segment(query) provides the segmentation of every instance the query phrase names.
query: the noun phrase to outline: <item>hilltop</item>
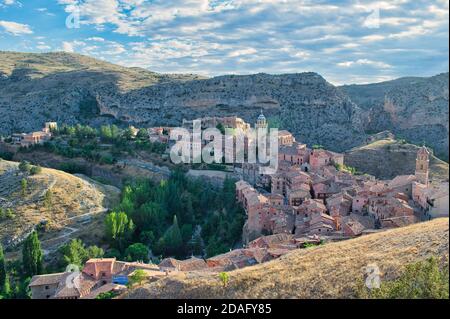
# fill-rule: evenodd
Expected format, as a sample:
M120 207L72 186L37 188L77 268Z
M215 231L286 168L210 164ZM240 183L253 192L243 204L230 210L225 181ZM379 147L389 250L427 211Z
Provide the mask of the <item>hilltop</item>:
M357 283L364 278L364 267L374 263L379 267L382 273L382 280L393 280L400 274L405 265L426 259L431 256L448 257L449 251L449 218L442 218L401 228L389 230L353 239L305 249L296 250L274 261L251 267L229 272L230 279L227 287L223 288L217 274L205 273L182 273L150 283L134 289L122 297L142 299L165 298L191 299L206 298L317 298L354 298Z
M52 252L65 242L76 236L81 237L88 242L95 242L101 236L103 217L108 208L118 201L120 191L114 187L101 184L81 175L77 176L53 169L43 168L41 172L35 175L25 176L18 170L18 163L0 160L0 198L2 209L11 209L14 214L12 217L0 219L0 239L5 248L13 252L18 244L36 227L42 231L41 237L43 249L47 253ZM26 179L27 185L24 194L21 185L22 179ZM51 199L46 201L46 192L51 192Z
M381 179L391 179L399 175L413 175L415 171L417 152L419 148L418 146L404 142L404 141L395 139L394 136L382 138L359 147L353 148L345 153L345 164L355 168L360 172L367 173ZM432 154L430 157L430 176L431 180L448 180L449 176L449 164L441 160Z

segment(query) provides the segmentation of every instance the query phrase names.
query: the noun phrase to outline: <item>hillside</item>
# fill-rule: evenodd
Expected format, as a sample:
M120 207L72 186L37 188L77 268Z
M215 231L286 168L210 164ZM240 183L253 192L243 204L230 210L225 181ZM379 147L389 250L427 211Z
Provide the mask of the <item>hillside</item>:
M381 179L391 179L398 175L403 175L414 174L415 169L417 152L420 147L400 141L393 138L384 138L365 145L351 149L345 153L345 164L354 167L360 172L367 173ZM430 159L430 178L433 180L448 180L449 176L449 164L439 159L433 155Z
M365 111L365 127L367 132L377 132L388 130L401 137L415 144L420 144L424 142L432 147L439 158L448 159L448 145L449 124L448 120L449 110L449 73L443 73L435 76L426 78L414 77L407 77L385 82L365 85L351 85L340 87L359 107Z
M95 241L102 229L101 224L106 210L117 202L119 195L119 190L113 187L100 184L82 176L75 176L56 170L43 168L41 173L30 176L24 176L18 169L18 163L5 161L0 159L0 205L5 210L9 208L15 213L13 217L0 219L0 240L5 248L12 250L39 224L46 225L41 237L43 249L48 253L56 249L66 241L76 236L85 238L87 242ZM27 180L26 192L22 193L21 182L22 178ZM45 201L45 195L49 190L51 194L51 200Z
M127 68L75 54L63 53L30 54L26 53L0 52L0 134L40 129L44 121L52 120L69 124L81 123L95 125L120 122L140 126L167 125L179 126L183 119L191 119L203 116L215 116L238 115L252 124L262 108L266 116L280 123L283 128L292 131L298 140L310 144L320 144L333 151L344 151L361 144L369 133L389 130L415 144L428 143L440 158L448 158L448 73L429 78L406 78L376 84L335 87L318 74L312 72L276 75L265 74L220 76L212 78L204 78L194 75L164 75L137 68Z
M278 117L284 128L292 130L299 139L311 144L320 144L339 151L360 144L364 137L362 121L358 107L351 102L347 96L316 73L308 73L277 75L260 74L244 76L223 76L207 79L192 75L162 75L140 69L122 67L75 54L61 53L31 54L0 52L0 116L3 120L0 124L0 134L8 134L15 131L27 131L40 129L43 123L51 119L61 123L74 124L80 122L93 125L121 121L139 126L154 125L180 125L183 119L192 119L201 116L239 115L252 124L262 108L268 117Z
M350 298L355 297L355 284L364 277L364 267L373 263L377 264L383 274L382 280L390 280L395 278L406 264L423 260L431 256L449 256L449 218L443 218L402 228L394 229L341 242L328 244L321 246L293 251L277 260L255 266L234 271L229 273L230 279L228 287L223 288L217 274L199 273L181 274L176 277L171 277L147 284L130 292L122 297L142 299L165 298L191 299L204 298L258 298Z

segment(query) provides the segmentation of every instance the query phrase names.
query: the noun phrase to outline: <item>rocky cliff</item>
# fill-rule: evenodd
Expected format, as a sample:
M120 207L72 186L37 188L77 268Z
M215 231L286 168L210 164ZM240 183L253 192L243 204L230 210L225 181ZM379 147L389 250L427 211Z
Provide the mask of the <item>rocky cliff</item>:
M142 69L122 67L76 54L60 53L34 54L0 52L0 134L6 134L16 131L28 131L41 128L43 122L50 120L71 124L82 122L93 125L115 122L140 126L153 125L180 125L183 119L193 119L200 116L238 115L252 124L262 108L267 117L276 119L282 127L292 131L298 140L311 144L320 144L332 150L343 151L359 145L366 140L366 131L390 129L418 144L425 140L439 154L449 155L443 150L448 143L448 122L444 117L448 112L448 104L444 106L443 101L448 101L448 79L443 75L430 79L400 80L393 90L393 83L370 86L352 86L337 88L315 73L276 75L261 74L241 76L230 75L205 79L194 75L162 75Z
M364 111L366 133L388 130L396 134L398 138L403 138L412 143L417 144L425 143L433 148L438 157L448 159L449 109L449 73L445 73L427 78L409 77L375 84L346 86L339 88L344 92Z
M183 118L192 119L201 116L239 115L252 124L262 108L267 116L277 117L283 126L293 132L300 140L314 144L320 144L335 150L342 151L360 143L364 136L361 113L356 105L344 94L315 73L276 75L261 74L245 76L226 76L204 79L191 75L160 75L145 70L124 68L78 55L62 53L36 54L27 54L3 52L0 56L0 116L3 120L0 125L0 133L39 129L44 121L51 120L67 123L85 122L96 125L117 120L138 125L179 125Z

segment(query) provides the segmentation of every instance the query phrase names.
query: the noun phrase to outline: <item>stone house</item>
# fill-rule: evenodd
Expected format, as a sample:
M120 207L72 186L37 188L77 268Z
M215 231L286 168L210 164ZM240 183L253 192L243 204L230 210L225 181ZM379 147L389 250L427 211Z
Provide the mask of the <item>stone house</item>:
M311 166L312 170L317 170L325 166L338 164L339 165L343 165L344 161L344 156L341 154L321 149L313 149L315 150L311 150L310 155L309 162Z
M449 182L444 182L436 184L430 184L426 185L418 182L413 182L413 202L421 208L425 215L428 219L440 217L449 217Z
M365 228L360 222L354 219L349 219L343 223L342 226L342 230L345 236L353 237L360 236L363 232Z
M127 288L122 285L128 282L128 276L138 269L160 273L158 268L151 264L133 263L118 261L114 258L101 258L97 259L91 259L87 261L81 272L68 272L45 275L38 275L33 277L29 285L32 295L32 299L94 299L100 292L117 291L121 291ZM121 279L124 278L125 282Z
M414 211L412 207L403 199L397 197L391 196L387 196L383 197L370 197L367 205L369 215L373 217L373 218L382 222L383 220L388 219L402 217L407 217L414 216Z
M283 146L287 145L287 146L291 145L295 142L295 138L293 136L289 131L285 130L279 130L278 133L278 145Z
M417 179L415 175L399 175L401 176L397 176L387 184L388 189L393 191L406 194L409 198L412 198L412 194L413 182L417 181Z
M289 189L287 193L287 197L289 205L294 206L299 206L306 200L311 198L310 185L305 183L298 186L297 185L295 189Z
M290 163L293 165L298 165L300 166L305 163L308 163L310 158L310 150L306 146L306 144L298 143L299 142L294 142L290 144L280 144L281 146L279 147L278 154L279 161L285 161Z

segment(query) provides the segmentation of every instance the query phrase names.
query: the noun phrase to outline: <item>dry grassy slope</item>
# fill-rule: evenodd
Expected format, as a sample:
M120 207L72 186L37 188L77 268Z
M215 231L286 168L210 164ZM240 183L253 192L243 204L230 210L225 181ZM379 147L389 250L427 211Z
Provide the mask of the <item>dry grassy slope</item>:
M223 289L219 280L217 274L178 275L174 278L166 278L160 281L147 284L128 293L124 298L179 298L183 299L208 298L349 298L354 297L354 288L359 279L363 278L364 272L364 267L371 263L376 263L384 274L383 279L393 279L405 265L414 262L425 259L431 256L448 256L449 250L449 218L443 218L402 228L385 231L342 242L326 244L322 246L294 251L275 261L231 272L229 286Z
M410 144L403 144L394 139L387 138L379 140L364 146L354 148L345 153L345 164L354 167L359 171L373 175L379 178L386 179L393 178L398 175L414 174L417 151L420 147ZM449 164L432 155L430 162L430 174L432 179L448 180L449 174Z
M191 75L163 75L140 68L130 68L124 67L85 56L73 53L59 52L44 53L40 54L0 51L0 80L2 73L8 77L12 75L15 70L22 70L19 72L26 72L29 79L37 79L61 73L65 73L69 74L80 71L100 74L95 78L95 83L98 84L103 82L107 83L111 82L113 78L117 77L117 84L120 89L124 91L146 87L161 82L175 80L190 80L194 77Z
M47 220L50 227L49 231L40 239L54 238L68 233L66 226L80 229L79 235L90 226L89 225L77 226L77 216L91 214L93 222L104 213L105 209L117 202L119 195L119 190L114 187L100 184L86 178L82 178L56 170L43 168L40 174L27 177L27 188L25 197L22 196L20 182L23 177L18 170L18 163L0 160L0 197L2 206L12 208L15 213L15 218L0 221L0 240L5 243L14 238L19 238L31 228L43 220ZM44 194L51 188L52 198L52 207L48 209L44 203ZM53 247L57 242L48 244Z

